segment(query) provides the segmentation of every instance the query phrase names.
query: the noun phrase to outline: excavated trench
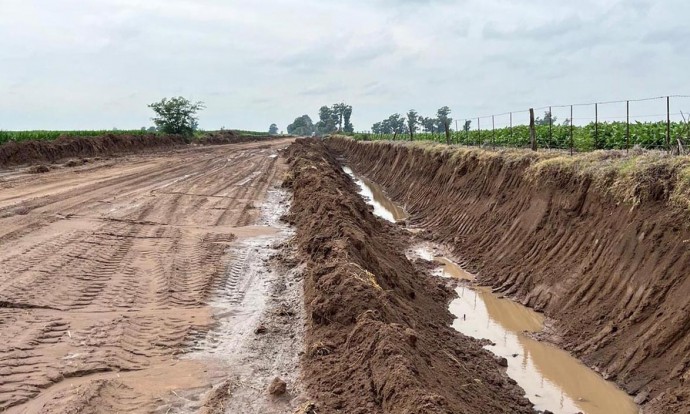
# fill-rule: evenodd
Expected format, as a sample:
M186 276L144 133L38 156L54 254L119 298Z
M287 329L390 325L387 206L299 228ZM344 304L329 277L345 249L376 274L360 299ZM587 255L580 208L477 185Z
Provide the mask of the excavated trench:
M449 304L449 310L455 317L453 328L465 335L490 342L485 348L507 362L507 374L523 388L537 410L549 411L558 414L570 414L580 412L584 414L635 414L639 412L639 408L628 395L613 383L603 378L567 352L553 345L535 340L531 334L543 331L545 318L542 314L493 292L489 288L475 284L475 276L464 269L451 259L444 256L442 246L433 243L425 242L411 248L407 255L412 259L419 258L435 264L435 274L441 277L457 279L461 285L456 289L457 297ZM392 223L400 222L409 218L409 214L401 207L390 199L383 188L374 182L353 172L349 166L343 166L343 170L350 175L359 187L359 194L373 209L374 214ZM409 229L414 233L420 229Z

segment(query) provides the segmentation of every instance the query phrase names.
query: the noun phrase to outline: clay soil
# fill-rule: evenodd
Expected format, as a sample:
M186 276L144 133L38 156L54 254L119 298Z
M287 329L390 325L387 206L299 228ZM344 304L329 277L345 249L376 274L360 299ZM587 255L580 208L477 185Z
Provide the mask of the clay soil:
M529 158L517 163L500 157L483 157L481 151L454 158L449 152L431 151L408 145L381 143L359 143L344 139L332 139L329 148L344 155L355 170L381 184L392 198L406 207L412 215L411 223L427 229L422 236L453 247L455 255L463 258L486 284L546 314L553 322L553 328L543 336L558 343L628 391L650 413L690 412L690 280L687 276L690 265L689 232L686 213L668 205L668 187L674 184L669 177L661 176L649 183L649 192L637 206L618 202L605 195L605 189L595 188L586 177L564 174L536 184L524 177Z
M453 294L451 289L409 261L403 253L410 239L409 233L376 217L360 197L354 183L342 170L332 154L321 141L299 139L288 150L289 173L284 185L293 191L292 207L285 219L296 227L295 244L304 263L304 289L307 324L305 335L305 352L302 363L304 385L313 402L305 406L303 413L532 413L533 408L521 389L507 377L494 356L482 348L481 342L462 335L450 327L452 317L446 308Z
M155 134L135 135L106 134L101 136L89 137L74 137L64 136L52 141L32 141L8 142L0 145L0 168L9 166L33 163L46 162L50 163L69 158L102 157L132 153L141 153L145 151L166 149L185 146L187 143L184 137L177 135L159 135ZM231 131L219 131L210 133L200 139L194 141L194 145L245 143L265 140L272 137L248 136L240 136Z
M286 168L277 151L292 142L288 139L216 146L186 147L175 137L160 137L157 152L52 166L46 173L32 174L24 168L0 170L0 390L0 411L27 413L179 412L178 403L200 400L183 390L210 390L211 382L204 363L182 356L215 325L209 301L213 294L227 283L228 247L234 240L254 234L259 209L269 188L281 181ZM132 150L139 149L138 139L117 137L88 142L95 147L62 151L63 141L36 147L29 143L16 155L7 155L13 145L2 146L3 161L55 160L63 156L102 155L100 145L106 145L105 153L116 150L107 143L113 141ZM222 406L223 383L210 395L208 413Z

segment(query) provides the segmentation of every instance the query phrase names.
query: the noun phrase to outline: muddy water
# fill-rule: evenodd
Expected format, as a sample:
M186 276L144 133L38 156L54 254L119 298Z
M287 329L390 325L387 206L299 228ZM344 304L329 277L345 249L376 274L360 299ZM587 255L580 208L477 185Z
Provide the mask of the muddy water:
M345 166L343 170L354 179L360 188L360 194L368 203L374 207L374 214L387 220L394 223L408 218L409 217L405 210L390 200L386 195L382 188L377 184L363 177L355 175L351 169Z
M472 286L469 282L475 277L446 257L434 255L428 248L419 248L413 254L437 263L441 276L467 280L469 285L457 288L458 298L451 302L449 309L457 318L452 326L463 334L477 338L488 339L495 344L485 347L498 356L508 360L507 374L518 382L538 410L548 410L558 414L572 414L580 412L587 414L637 414L639 410L630 397L613 383L606 381L598 374L564 351L552 345L537 341L529 337L528 333L542 331L544 324L544 316L509 299L504 299L493 293L488 288ZM390 221L396 221L396 210L381 211L391 205L398 209L377 186L372 187L365 181L356 176L358 184L362 187L361 195L374 207L374 213ZM344 170L352 175L352 170Z

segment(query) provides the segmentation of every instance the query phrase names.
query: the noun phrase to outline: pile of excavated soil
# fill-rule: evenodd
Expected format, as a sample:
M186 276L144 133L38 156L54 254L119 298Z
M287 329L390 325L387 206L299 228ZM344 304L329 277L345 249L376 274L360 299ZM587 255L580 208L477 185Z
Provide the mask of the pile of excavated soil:
M475 151L435 151L407 145L384 143L360 143L344 139L331 139L329 147L347 156L349 165L383 186L394 200L405 206L412 215L412 222L427 229L426 236L455 247L455 254L470 262L483 281L556 320L555 331L551 338L628 391L651 413L690 412L690 277L690 234L686 213L673 207L668 198L678 184L668 174L649 181L649 194L639 194L637 205L623 203L606 193L608 188L597 188L586 174L561 171L548 180L536 181L529 179L527 172L532 162L528 156L517 160Z
M165 149L183 146L187 144L183 136L175 135L160 135L156 134L136 135L107 134L102 136L88 137L74 137L64 136L52 141L34 141L8 142L0 145L0 167L43 162L55 162L63 159L102 156L139 152L146 150ZM242 136L230 131L211 132L193 143L204 145L215 145L253 142L279 138L271 136Z
M494 356L482 348L480 341L464 336L450 327L452 317L446 308L454 292L440 280L416 268L403 253L410 236L395 226L375 217L359 195L355 184L342 170L321 141L299 139L287 149L290 169L284 185L293 190L293 201L286 219L296 227L295 241L306 265L304 284L307 321L305 340L306 352L303 358L303 379L319 413L515 413L532 413L533 408L521 389L505 375Z

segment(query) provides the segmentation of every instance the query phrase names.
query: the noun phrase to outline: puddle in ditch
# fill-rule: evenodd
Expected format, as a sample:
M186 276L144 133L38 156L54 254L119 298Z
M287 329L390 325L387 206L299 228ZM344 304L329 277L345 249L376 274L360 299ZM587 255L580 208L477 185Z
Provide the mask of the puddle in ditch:
M440 276L465 280L468 285L457 288L458 298L451 302L449 309L457 317L452 326L463 334L480 339L490 339L495 345L485 347L496 355L508 359L507 374L519 384L538 410L549 410L556 414L572 414L580 412L587 414L637 414L640 410L630 397L613 383L605 380L597 373L563 350L549 344L540 342L529 337L526 333L542 331L545 317L531 309L492 293L489 288L470 285L474 277L448 258L434 254L427 245L414 250L413 255L435 262ZM346 166L345 171L354 177L362 189L360 193L374 208L374 214L392 222L408 217L406 213L387 198L381 188L353 174ZM394 206L390 211L386 206Z
M407 219L409 216L404 209L391 201L386 195L382 188L377 184L363 177L357 176L348 166L343 166L343 170L352 177L355 182L360 188L360 194L368 203L374 207L374 214L394 223L400 221Z

